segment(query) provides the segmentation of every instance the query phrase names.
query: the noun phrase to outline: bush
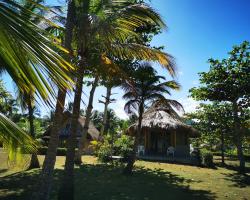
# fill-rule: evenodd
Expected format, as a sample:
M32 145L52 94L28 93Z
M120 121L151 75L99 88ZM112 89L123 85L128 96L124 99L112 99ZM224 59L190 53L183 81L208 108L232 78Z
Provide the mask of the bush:
M201 163L202 165L208 167L214 167L213 158L213 153L207 150L202 150L200 151Z
M110 161L111 160L112 152L112 148L110 144L107 139L104 139L103 143L100 144L99 148L96 149L96 154L98 158L99 161L106 163Z
M122 135L121 137L117 139L114 143L114 154L119 156L123 157L123 161L127 161L129 157L133 151L134 139L131 137L126 135Z
M93 146L95 150L95 154L98 158L99 161L104 162L109 162L112 160L111 156L119 156L123 157L122 162L128 161L127 160L129 156L132 152L133 151L133 147L134 141L132 137L125 135L121 135L123 136L116 138L110 136L110 135L106 135L108 136L105 136L103 142L98 142L93 145ZM117 161L120 162L120 161L121 160Z

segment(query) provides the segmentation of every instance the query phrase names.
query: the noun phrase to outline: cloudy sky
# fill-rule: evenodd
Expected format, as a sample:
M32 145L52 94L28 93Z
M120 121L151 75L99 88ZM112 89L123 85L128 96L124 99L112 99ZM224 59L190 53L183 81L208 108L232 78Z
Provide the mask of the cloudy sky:
M153 39L152 45L165 46L165 51L169 53L175 57L178 70L178 75L177 79L183 87L180 92L174 92L170 98L175 99L182 103L186 111L191 113L199 103L188 97L188 90L193 87L197 86L199 82L198 72L208 71L209 67L206 61L211 57L220 59L227 57L227 53L233 45L238 44L245 40L250 41L250 0L161 0L152 0L151 4L154 9L159 12L165 21L168 27L164 32ZM115 87L113 98L117 99L116 103L111 104L111 106L119 117L124 118L128 117L123 110L124 102L122 99L123 91ZM103 104L98 104L98 99L101 99L101 95L105 95L105 88L99 87L96 92L94 103L94 109L103 111ZM11 80L6 74L2 76L9 90L13 92ZM156 71L170 79L166 70L155 64ZM89 88L85 87L83 101L87 103ZM41 108L42 114L44 114L50 110L47 108ZM54 4L57 1L53 0Z

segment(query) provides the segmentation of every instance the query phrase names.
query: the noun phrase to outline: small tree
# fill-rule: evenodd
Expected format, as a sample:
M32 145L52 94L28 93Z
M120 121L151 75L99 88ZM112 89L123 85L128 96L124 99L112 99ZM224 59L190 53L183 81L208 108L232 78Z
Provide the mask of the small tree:
M210 69L208 72L204 72L200 73L200 83L202 84L200 87L191 89L191 96L199 100L204 100L226 102L230 102L232 105L233 118L234 128L235 135L237 139L237 148L238 158L240 162L240 170L242 173L245 169L245 162L243 154L242 144L243 134L243 126L242 126L244 115L243 109L249 107L250 103L250 61L250 47L249 42L244 42L238 46L234 46L232 51L229 54L229 58L221 61L212 59L209 60L210 65Z

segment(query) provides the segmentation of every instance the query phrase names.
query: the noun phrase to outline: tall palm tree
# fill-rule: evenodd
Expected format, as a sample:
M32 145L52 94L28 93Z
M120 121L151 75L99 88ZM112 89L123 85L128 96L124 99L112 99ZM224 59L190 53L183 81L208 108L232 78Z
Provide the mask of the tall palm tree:
M75 157L75 163L79 165L82 163L82 159L81 159L84 147L85 141L86 140L89 127L89 125L91 117L93 106L94 95L96 88L98 85L99 80L99 76L96 76L93 82L92 81L92 85L89 96L88 105L86 110L85 121L83 129L81 138L79 140L78 150Z
M103 100L105 101L99 100L99 104L100 103L104 104L103 121L101 131L100 130L101 135L107 133L108 129L108 107L110 104L115 102L116 100L110 97L114 94L112 94L112 89L117 86L118 86L120 81L115 78L111 81L112 80L106 80L104 84L104 85L106 88L106 96L101 96L105 99Z
M47 80L47 76L61 88L65 88L70 87L69 83L73 83L71 79L66 73L72 68L70 64L63 59L53 48L60 49L66 51L58 45L52 45L51 35L44 31L30 20L30 16L37 17L38 15L21 5L11 0L4 0L0 2L0 52L0 71L6 71L11 77L21 91L28 91L31 84L36 88L36 95L43 99L48 103L51 103L49 96L49 94L54 94L53 90ZM12 149L18 149L17 146L27 147L29 146L34 149L35 145L31 138L2 114L0 113L1 142L2 140L6 146L12 147ZM28 65L27 64L26 60L29 60Z
M80 12L78 17L76 30L77 42L77 51L79 54L80 59L77 72L75 93L72 120L71 133L67 143L67 152L65 166L65 171L59 194L59 199L67 198L72 200L74 192L74 186L73 182L74 178L74 161L76 141L76 135L80 106L83 82L84 70L89 63L89 59L93 53L102 56L106 54L106 52L112 53L112 58L121 58L143 60L151 60L156 61L168 68L171 74L175 72L169 55L158 50L151 48L140 43L140 39L141 35L137 34L136 28L149 24L155 24L163 28L165 25L157 13L152 10L149 6L140 4L132 4L128 5L128 1L106 1L107 5L103 5L103 1L92 1L88 0L83 2L79 7ZM89 5L94 3L98 3L94 7ZM128 38L135 38L133 40L128 41Z
M37 189L31 196L31 200L48 200L50 197L50 191L52 186L53 174L56 159L56 155L59 139L59 131L61 126L62 120L62 115L64 110L67 88L59 88L58 90L57 99L54 116L53 125L51 132L49 141L48 148L43 165L39 181L37 185ZM72 42L73 32L75 21L75 0L69 0L67 8L67 15L65 27L65 34L63 42L64 47L69 51L70 55L68 59L72 58Z
M35 104L34 92L30 91L30 93L29 94L25 93L20 93L22 92L18 91L18 95L17 99L19 100L19 104L21 105L22 110L28 110L29 129L29 132L32 138L35 138L34 118ZM37 154L33 153L31 155L31 160L29 165L29 169L38 168L40 168L39 160L38 159Z
M164 94L170 94L170 89L177 90L181 87L177 82L173 81L169 81L161 82L161 80L165 80L165 78L161 76L157 75L157 73L149 63L142 63L138 69L132 74L134 79L132 83L125 83L122 87L125 92L123 97L127 102L124 107L125 111L130 114L137 112L138 118L138 125L137 132L135 138L134 150L129 160L127 165L124 170L124 174L131 174L136 157L136 148L139 143L141 135L141 125L143 117L143 114L146 108L152 104L156 100L166 101L170 104L178 108L183 107L178 102L174 100L170 100L165 98Z

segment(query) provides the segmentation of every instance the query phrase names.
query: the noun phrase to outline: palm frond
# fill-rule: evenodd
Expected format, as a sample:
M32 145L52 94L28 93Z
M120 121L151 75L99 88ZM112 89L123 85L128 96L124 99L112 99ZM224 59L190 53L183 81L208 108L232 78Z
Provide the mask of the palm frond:
M44 99L48 99L49 95L53 92L47 82L47 78L50 77L60 88L68 88L73 81L71 79L68 75L68 71L73 69L71 65L66 61L53 49L56 45L52 48L50 44L50 36L27 18L20 14L20 10L25 13L30 14L30 11L9 0L3 0L0 4L0 30L1 28L0 37L0 53L1 69L7 71L21 91L27 91L29 86L32 85L37 89L36 92Z
M179 90L181 89L181 86L177 81L173 80L171 81L167 81L160 84L162 86L166 88L166 89Z
M159 99L161 100L154 102L158 105L164 106L171 106L175 108L179 111L182 111L183 113L185 112L184 108L182 104L175 100L169 99L163 98L165 99Z
M32 153L36 152L38 145L39 144L35 141L26 133L14 123L6 117L1 113L0 114L0 142L2 142L4 148L8 149L10 159L15 157L13 156L17 153Z
M117 44L112 44L109 48L107 44L108 49L107 50L111 52L113 52L114 56L118 57L122 59L132 59L139 60L144 61L142 60L157 62L162 66L167 69L171 76L175 76L176 75L176 71L174 59L172 56L166 53L156 49L148 47L147 46L134 43L129 43L119 44L115 43Z
M138 108L138 100L136 99L132 99L127 102L126 103L124 107L125 112L129 114L133 114Z

